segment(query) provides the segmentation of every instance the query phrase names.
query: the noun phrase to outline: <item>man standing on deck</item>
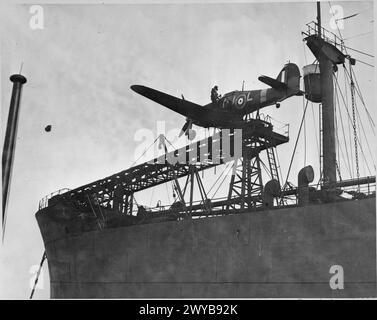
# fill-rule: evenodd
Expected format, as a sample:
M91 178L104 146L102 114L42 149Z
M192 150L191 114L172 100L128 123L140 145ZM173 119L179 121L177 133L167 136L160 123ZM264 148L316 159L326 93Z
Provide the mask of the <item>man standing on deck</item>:
M222 97L218 94L218 86L216 85L212 88L211 93L211 99L212 103L217 104L218 100Z

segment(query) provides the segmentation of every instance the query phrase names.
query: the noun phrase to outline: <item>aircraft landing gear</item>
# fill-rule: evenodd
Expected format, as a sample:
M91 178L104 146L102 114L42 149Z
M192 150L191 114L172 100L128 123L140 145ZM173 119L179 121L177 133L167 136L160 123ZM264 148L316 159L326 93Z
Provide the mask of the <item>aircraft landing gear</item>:
M276 103L276 108L280 108L280 103Z

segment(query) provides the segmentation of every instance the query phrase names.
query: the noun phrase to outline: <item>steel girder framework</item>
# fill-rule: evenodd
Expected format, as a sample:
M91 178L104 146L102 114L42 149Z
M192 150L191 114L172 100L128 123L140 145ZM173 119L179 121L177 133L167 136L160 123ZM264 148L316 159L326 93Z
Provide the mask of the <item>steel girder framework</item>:
M246 122L241 132L241 146L237 146L237 136L240 132L236 130L220 130L212 136L168 153L163 156L135 166L113 175L56 196L49 200L69 202L79 205L88 206L87 200L89 194L91 199L95 199L95 204L115 209L123 213L131 214L133 206L133 193L147 189L195 173L235 160L236 148L241 147L243 152L236 158L253 159L262 151L289 141L288 137L274 132L271 124L265 121L253 119ZM252 174L255 164L254 160L247 174ZM168 159L180 158L179 162L173 164ZM231 145L226 146L224 143L227 138ZM205 155L204 161L200 158Z

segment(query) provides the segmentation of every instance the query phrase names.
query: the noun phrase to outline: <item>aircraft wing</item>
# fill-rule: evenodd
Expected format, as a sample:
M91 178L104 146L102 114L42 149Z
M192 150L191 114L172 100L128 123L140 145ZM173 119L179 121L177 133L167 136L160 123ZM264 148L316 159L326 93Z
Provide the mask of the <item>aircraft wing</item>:
M284 83L270 77L262 75L263 76L258 77L258 81L259 80L264 83L275 89L279 90L283 90L287 89L287 85Z
M145 97L150 99L172 110L182 115L192 119L199 119L206 116L210 113L211 109L204 106L199 105L189 101L175 97L151 88L139 85L132 85L131 88L134 91Z

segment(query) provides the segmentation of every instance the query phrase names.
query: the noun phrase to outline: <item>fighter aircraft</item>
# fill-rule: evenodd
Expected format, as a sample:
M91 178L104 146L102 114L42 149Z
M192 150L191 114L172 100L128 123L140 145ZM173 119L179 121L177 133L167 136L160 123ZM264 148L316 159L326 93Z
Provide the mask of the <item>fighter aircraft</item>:
M257 90L245 91L234 91L224 94L218 101L202 106L184 99L184 97L181 99L167 94L151 88L139 85L132 85L131 89L136 92L186 117L186 122L183 127L180 136L184 133L188 136L193 124L206 128L213 127L222 129L227 128L241 128L245 125L244 116L259 110L267 106L274 105L278 108L280 107L280 102L294 95L302 95L303 93L300 89L300 71L296 64L292 63L286 63L276 79L266 76L261 76L257 79L270 86L270 88Z

